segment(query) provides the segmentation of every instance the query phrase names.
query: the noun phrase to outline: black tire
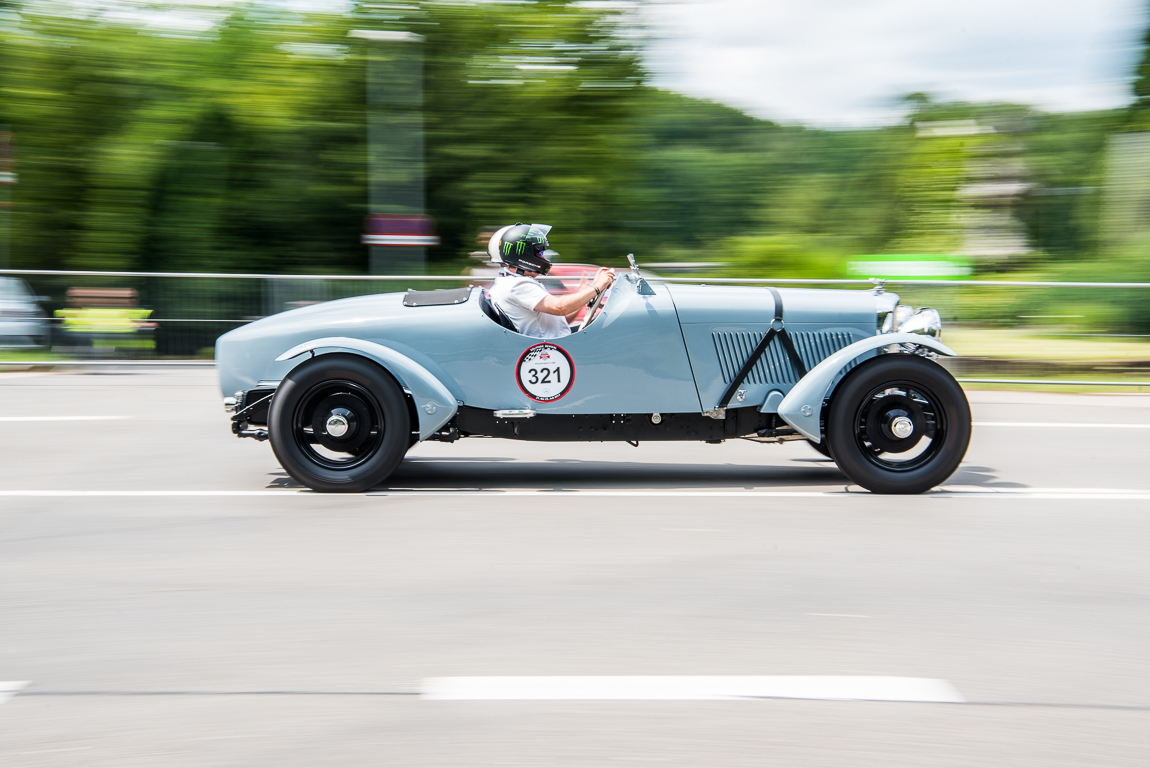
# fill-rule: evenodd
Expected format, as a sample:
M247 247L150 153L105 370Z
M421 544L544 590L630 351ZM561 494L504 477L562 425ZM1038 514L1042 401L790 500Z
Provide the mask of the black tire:
M935 362L912 355L893 354L878 357L861 365L849 374L834 392L826 421L826 441L836 464L855 483L875 493L892 494L911 494L924 492L950 478L964 457L971 436L971 417L969 404L961 387L947 371ZM901 437L895 432L898 428L911 430L908 435Z
M825 437L821 442L816 443L808 439L807 442L811 448L828 459L833 459Z
M392 376L378 365L362 357L344 354L319 355L293 369L277 388L269 413L269 438L274 452L281 465L294 480L314 490L324 492L357 492L369 489L383 482L398 466L410 445L410 418L403 392ZM346 430L342 435L335 434L341 427Z

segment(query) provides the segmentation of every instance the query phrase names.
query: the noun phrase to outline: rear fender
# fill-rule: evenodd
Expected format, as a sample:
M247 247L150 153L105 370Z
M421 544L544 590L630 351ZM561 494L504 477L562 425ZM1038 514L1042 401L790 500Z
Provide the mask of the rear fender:
M785 422L814 443L821 443L821 410L832 385L847 366L861 356L878 348L897 344L912 344L928 348L945 356L956 356L955 352L932 337L919 334L905 333L881 334L858 341L829 356L817 365L794 386L778 406L778 414Z
M449 421L457 411L457 401L446 386L425 368L408 357L388 347L373 342L346 337L328 337L310 341L293 347L276 358L276 362L283 362L307 353L320 354L343 352L357 354L373 360L386 369L413 398L418 418L419 440L425 440Z

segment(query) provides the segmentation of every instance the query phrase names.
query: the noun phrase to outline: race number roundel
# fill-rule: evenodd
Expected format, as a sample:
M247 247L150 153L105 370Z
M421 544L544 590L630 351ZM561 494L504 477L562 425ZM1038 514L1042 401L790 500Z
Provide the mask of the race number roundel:
M517 367L518 384L523 392L537 402L549 402L559 399L567 393L573 381L575 371L573 363L567 352L553 343L541 343L528 348L520 358Z

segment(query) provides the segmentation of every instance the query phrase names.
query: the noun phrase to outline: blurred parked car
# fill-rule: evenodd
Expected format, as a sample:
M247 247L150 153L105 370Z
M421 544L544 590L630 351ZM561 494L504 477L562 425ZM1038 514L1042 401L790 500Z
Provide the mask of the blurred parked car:
M49 321L40 305L46 298L34 294L24 280L12 277L0 277L0 347L34 347L45 346L48 342L50 327Z

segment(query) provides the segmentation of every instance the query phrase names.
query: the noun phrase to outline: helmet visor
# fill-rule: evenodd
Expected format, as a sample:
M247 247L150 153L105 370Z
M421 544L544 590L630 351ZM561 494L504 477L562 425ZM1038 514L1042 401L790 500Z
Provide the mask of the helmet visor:
M532 239L536 242L546 246L547 244L547 234L553 229L551 225L532 223L525 237L527 239Z

